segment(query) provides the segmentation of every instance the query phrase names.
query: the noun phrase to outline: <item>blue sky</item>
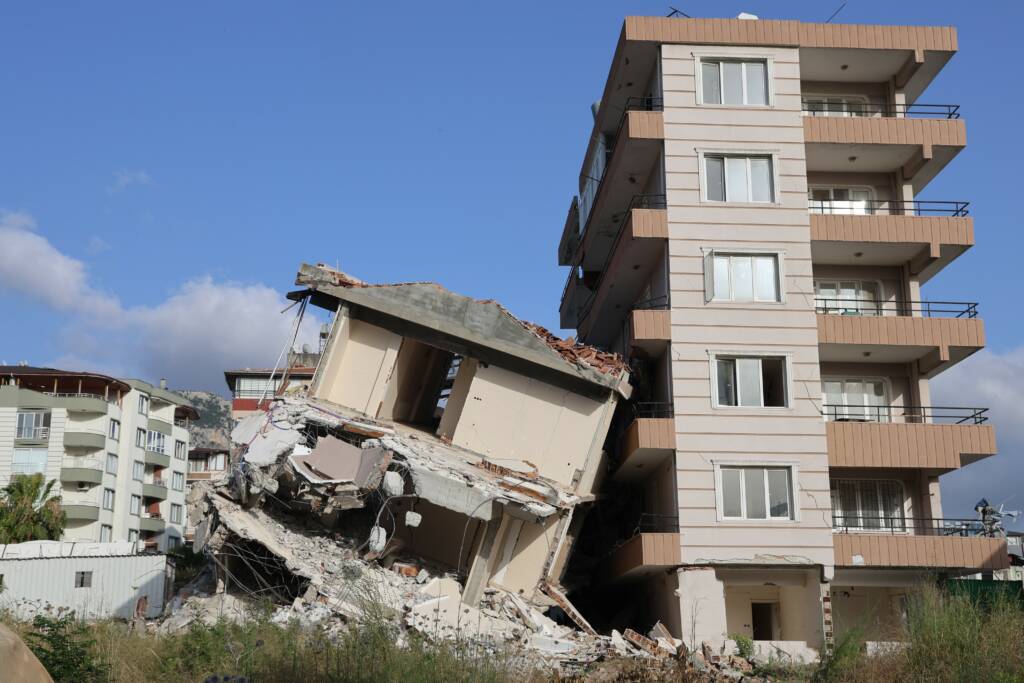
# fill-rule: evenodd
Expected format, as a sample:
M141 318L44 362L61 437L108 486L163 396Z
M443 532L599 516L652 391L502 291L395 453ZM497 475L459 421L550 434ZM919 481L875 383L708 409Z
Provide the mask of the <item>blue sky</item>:
M557 329L557 304L566 272L556 265L555 249L590 128L590 103L599 97L624 14L666 14L668 5L653 2L375 3L212 3L5 3L0 10L0 92L4 92L0 130L0 210L21 234L23 252L0 254L9 278L0 278L0 313L5 321L0 360L72 364L171 380L172 385L222 389L222 365L271 364L289 325L273 290L288 290L300 261L327 261L370 281L432 279L464 294L498 299L519 315ZM835 21L957 25L961 49L921 101L962 105L970 145L927 189L923 198L971 201L978 244L925 288L927 299L980 301L990 347L977 366L990 363L994 383L1017 371L1024 382L1019 254L1024 251L1014 162L1022 158L1018 121L1024 108L1019 87L1019 33L1024 11L1019 3L867 2L852 0ZM840 2L747 2L676 3L692 16L734 16L741 10L775 18L823 21ZM958 399L978 389L978 378L966 362L945 391ZM190 321L185 314L199 303L202 313ZM114 311L98 325L95 310Z

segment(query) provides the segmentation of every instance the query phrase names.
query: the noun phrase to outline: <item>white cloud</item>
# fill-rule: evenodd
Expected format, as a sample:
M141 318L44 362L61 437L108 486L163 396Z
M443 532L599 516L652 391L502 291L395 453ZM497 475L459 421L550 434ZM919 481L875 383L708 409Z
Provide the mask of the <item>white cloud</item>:
M120 192L132 185L152 185L152 178L145 170L129 170L125 169L114 172L114 183L107 189L112 194Z
M1002 354L983 350L938 376L932 384L932 402L939 406L989 407L990 424L995 427L999 454L972 464L942 477L943 512L948 517L974 517L973 506L982 496L994 504L1005 502L1007 509L1024 509L1024 470L1020 465L1019 458L1024 449L1024 346ZM1024 519L1018 517L1015 527L1024 529Z
M173 387L224 391L223 370L240 366L272 366L291 335L295 311L282 315L281 310L288 303L277 291L260 284L217 282L208 276L186 282L163 301L151 306L125 307L118 297L98 291L90 284L86 264L62 253L44 237L31 231L32 225L23 214L0 214L0 290L15 292L36 299L56 311L69 315L68 325L58 340L65 353L51 364L70 369L89 369L139 377L152 381L166 376ZM307 314L297 342L316 342L317 321Z

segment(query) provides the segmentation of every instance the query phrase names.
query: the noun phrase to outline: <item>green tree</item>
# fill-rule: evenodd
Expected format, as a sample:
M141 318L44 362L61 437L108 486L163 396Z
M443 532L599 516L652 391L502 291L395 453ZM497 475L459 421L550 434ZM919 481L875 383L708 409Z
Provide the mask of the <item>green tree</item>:
M47 483L41 473L31 475L15 475L7 485L0 492L0 544L18 543L35 540L57 540L62 535L67 517L62 509L60 496L50 495L56 483L53 479Z

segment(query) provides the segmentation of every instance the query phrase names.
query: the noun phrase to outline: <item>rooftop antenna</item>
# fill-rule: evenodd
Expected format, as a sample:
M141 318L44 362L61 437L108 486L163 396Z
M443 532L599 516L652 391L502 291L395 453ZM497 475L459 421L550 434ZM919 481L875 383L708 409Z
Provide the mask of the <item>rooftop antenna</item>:
M687 18L692 18L691 16L672 6L668 6L671 11L667 16L667 18L671 18L677 16L681 16Z
M824 23L829 23L844 9L848 2L844 2L840 4L840 5Z

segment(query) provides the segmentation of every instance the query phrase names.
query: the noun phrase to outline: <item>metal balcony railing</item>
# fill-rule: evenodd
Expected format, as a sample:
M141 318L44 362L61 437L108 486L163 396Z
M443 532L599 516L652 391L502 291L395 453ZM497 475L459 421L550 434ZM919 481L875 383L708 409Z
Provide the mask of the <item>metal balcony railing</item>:
M813 214L832 215L892 215L964 217L968 215L969 202L951 201L909 200L808 200L809 212Z
M833 298L815 297L815 308L817 313L837 315L880 316L886 315L956 318L977 318L977 302L919 301L905 301L901 300L885 301L858 300L851 298Z
M17 427L15 438L19 439L34 440L44 440L48 439L50 427L33 427L27 428Z
M895 406L823 404L822 413L827 421L900 423L917 424L929 423L936 424L985 424L988 420L988 408L927 406Z
M151 485L160 487L167 488L167 483L165 479L159 478L154 478L150 481L146 482L146 483Z
M632 310L670 310L669 299L668 295L663 295L638 302L632 306Z
M636 523L634 530L633 535L640 533L679 533L679 525L678 516L674 514L666 514L642 513Z
M634 418L670 418L674 417L674 410L673 403L669 402L636 402L632 404Z
M824 117L870 117L960 119L959 105L943 104L882 104L863 102L830 102L803 99L802 104L802 113L807 116Z
M924 518L911 518L900 516L870 516L851 513L849 514L833 514L832 528L834 533L871 533L898 534L918 536L983 537L995 537L1004 535L1000 531L987 529L980 519Z

